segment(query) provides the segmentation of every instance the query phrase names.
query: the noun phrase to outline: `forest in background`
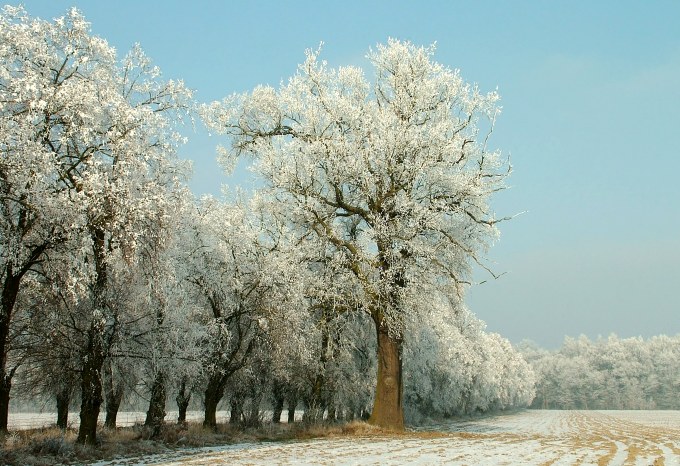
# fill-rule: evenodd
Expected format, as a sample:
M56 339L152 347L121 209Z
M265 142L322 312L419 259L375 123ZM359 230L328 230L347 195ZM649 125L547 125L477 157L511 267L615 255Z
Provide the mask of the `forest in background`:
M584 336L577 338L566 338L560 349L553 351L545 350L530 342L523 342L518 347L524 358L531 366L536 376L536 396L531 404L531 408L554 409L600 409L610 410L669 409L676 410L680 408L680 336L673 337L662 335L646 339L640 337L622 338L612 335L607 338L599 338L593 341Z

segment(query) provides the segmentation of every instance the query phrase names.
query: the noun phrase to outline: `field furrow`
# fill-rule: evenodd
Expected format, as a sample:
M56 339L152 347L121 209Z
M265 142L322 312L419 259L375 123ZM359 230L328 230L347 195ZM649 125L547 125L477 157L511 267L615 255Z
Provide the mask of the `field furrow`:
M531 410L509 415L496 416L475 420L441 422L417 428L405 434L392 437L350 437L276 443L255 443L187 450L117 462L102 462L97 465L161 464L170 465L282 464L349 465L443 464L466 465L531 465L554 466L589 465L605 466L632 465L660 465L669 466L680 465L680 451L678 442L680 429L680 411L536 411Z

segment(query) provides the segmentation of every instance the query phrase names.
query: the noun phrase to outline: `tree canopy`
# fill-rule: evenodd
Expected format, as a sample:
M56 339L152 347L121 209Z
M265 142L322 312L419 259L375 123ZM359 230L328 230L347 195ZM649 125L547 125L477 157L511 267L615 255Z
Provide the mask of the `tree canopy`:
M204 116L211 127L230 136L231 146L222 150L223 161L246 154L255 157L255 169L267 183L261 194L267 197L276 213L296 227L297 241L313 255L323 251L324 261L348 286L348 292L331 305L339 311L350 309L368 313L374 321L378 337L378 379L372 422L398 428L403 427L401 358L402 342L418 325L427 325L425 317L436 305L438 295L447 295L453 304L447 311L460 305L472 262L481 263L480 256L497 236L496 220L487 203L492 194L502 189L509 170L497 151L488 150L487 140L499 111L496 92L484 94L463 80L459 74L433 61L434 47L425 48L393 39L367 54L374 69L373 81L366 79L361 69L353 67L330 68L319 57L320 51L310 51L297 73L277 90L260 85L252 93L233 96L204 108Z

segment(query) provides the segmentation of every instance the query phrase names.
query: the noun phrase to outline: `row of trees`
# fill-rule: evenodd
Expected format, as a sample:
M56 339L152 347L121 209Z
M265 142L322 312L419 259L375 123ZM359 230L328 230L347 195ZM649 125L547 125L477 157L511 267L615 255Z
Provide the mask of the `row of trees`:
M59 426L66 426L69 405L80 399L79 443L95 443L99 411L105 406L107 426L113 426L124 397L148 399L146 424L153 435L162 429L167 397L175 395L182 423L192 395L199 394L205 410L205 426L215 426L217 406L227 397L234 422L260 422L262 409L270 406L276 423L285 407L304 406L306 420L359 416L372 410L371 422L401 429L405 402L411 415L450 415L527 405L533 396L532 370L502 337L484 332L482 324L465 308L462 301L471 266L497 235L496 222L486 203L490 194L501 189L509 168L485 144L497 112L495 93L485 95L431 59L433 51L393 40L368 55L377 73L372 83L356 68L330 69L311 51L295 76L278 90L260 87L250 94L199 107L181 81L166 81L137 46L120 62L107 42L90 34L88 24L75 9L52 22L29 18L22 8L5 7L0 18L0 229L0 431L7 431L10 391L56 399ZM176 156L182 122L200 115L208 126L229 136L230 146L220 151L225 167L242 154L252 155L263 186L250 196L227 194L224 200L194 198L185 185L188 169Z
M137 46L119 64L114 50L102 39L89 35L89 26L76 10L52 23L30 19L23 9L7 6L0 17L0 133L0 200L2 211L0 234L0 284L2 291L0 318L0 430L5 430L12 378L39 343L46 353L44 361L59 371L43 382L70 387L73 382L66 377L69 368L78 368L81 401L80 442L94 442L97 418L102 400L102 376L107 358L121 331L127 331L121 309L137 297L124 291L137 278L127 272L145 261L154 261L153 245L162 245L167 238L169 222L176 216L176 200L182 196L185 169L175 156L175 150L181 139L173 127L192 104L191 93L181 82L159 81L159 73ZM149 276L146 281L151 286L155 281Z
M521 345L521 352L532 367L537 377L536 396L531 407L549 409L680 409L678 394L680 387L680 337L657 336L646 340L639 337L622 339L612 335L607 338L599 338L593 342L584 336L577 338L566 338L561 348L555 351L544 350L531 343L526 342Z

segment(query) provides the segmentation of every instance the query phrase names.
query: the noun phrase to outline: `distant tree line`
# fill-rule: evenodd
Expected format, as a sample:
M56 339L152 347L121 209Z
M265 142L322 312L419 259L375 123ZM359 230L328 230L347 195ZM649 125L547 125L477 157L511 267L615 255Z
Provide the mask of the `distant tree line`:
M656 336L646 340L640 337L622 339L613 334L607 338L600 338L592 342L586 336L565 339L562 347L554 351L542 349L530 342L521 343L520 349L525 359L531 365L536 376L536 396L531 404L531 408L559 409L680 409L680 336Z

